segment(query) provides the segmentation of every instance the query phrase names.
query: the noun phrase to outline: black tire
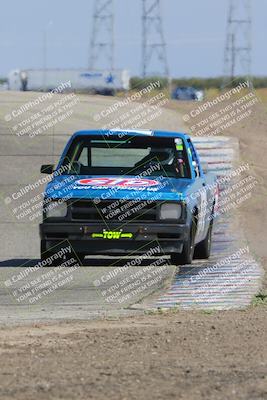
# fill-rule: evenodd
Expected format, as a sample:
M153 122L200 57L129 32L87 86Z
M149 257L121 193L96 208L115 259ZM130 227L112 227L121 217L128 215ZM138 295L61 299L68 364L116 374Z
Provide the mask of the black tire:
M206 237L205 238L205 239L196 245L195 250L194 256L199 259L207 259L210 257L211 249L212 228L213 226L212 222L211 221L209 227Z
M194 220L191 225L190 234L190 239L185 243L184 244L183 248L182 253L175 253L171 254L171 263L175 265L182 265L191 264L193 260L194 252L194 245L196 229L196 225L195 220Z
M53 254L52 252L48 251L47 250L46 246L46 242L45 240L41 240L40 248L40 252L41 260L42 262L46 262ZM44 266L48 266L50 265L46 265Z
M46 250L46 242L45 240L41 240L40 247L40 251L41 259L43 260L45 256Z
M60 249L60 244L59 246L55 246L51 249L47 250L46 240L41 240L41 245L40 249L41 261L46 261L50 258L54 256ZM52 264L48 264L44 266L47 267L48 266L52 267L59 266L65 261L68 259L74 258L80 265L83 261L84 258L83 255L76 256L75 254L71 253L66 255L62 258L56 258L54 259Z
M77 252L77 257L74 256L82 267L83 263L84 265L85 255L78 253Z
M40 249L41 260L42 262L46 262L49 258L53 256L54 252L52 251L47 250L46 240L41 240ZM54 264L45 264L44 267L47 267L58 266L60 262L60 260L56 260L52 263Z

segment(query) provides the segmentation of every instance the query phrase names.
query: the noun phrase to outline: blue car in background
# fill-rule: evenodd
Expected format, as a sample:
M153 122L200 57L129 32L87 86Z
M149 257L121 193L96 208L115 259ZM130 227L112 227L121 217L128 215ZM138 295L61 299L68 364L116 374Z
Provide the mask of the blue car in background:
M172 99L178 100L191 101L200 101L204 99L204 92L201 90L191 87L178 87L174 89L172 93Z
M191 264L193 257L208 258L210 254L214 210L216 206L217 196L217 187L215 177L211 174L204 174L197 152L189 136L183 133L142 130L87 130L77 132L70 138L56 168L52 165L44 165L40 168L42 173L52 174L52 179L47 186L44 194L43 221L40 225L41 255L43 261L52 255L66 242L71 245L71 253L81 264L85 256L94 254L119 256L133 254L144 254L153 245L158 255L170 255L173 264Z

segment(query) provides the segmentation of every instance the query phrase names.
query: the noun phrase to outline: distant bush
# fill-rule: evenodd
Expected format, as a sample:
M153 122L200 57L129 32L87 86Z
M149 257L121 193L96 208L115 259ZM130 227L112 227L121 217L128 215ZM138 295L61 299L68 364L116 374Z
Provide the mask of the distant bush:
M222 77L202 78L198 78L194 77L190 78L175 78L171 80L171 87L184 86L192 86L199 89L219 89L223 86L224 82L224 78ZM158 77L154 76L155 77L145 77L147 78L135 77L131 78L130 85L132 90L139 90L143 88L148 86L151 82L160 81L160 89L164 89L168 87L169 81L167 78ZM267 88L267 77L252 77L253 85L255 89L260 88ZM239 77L235 79L236 85L241 81L248 79L244 77Z
M130 81L130 88L133 90L140 90L148 86L153 82L160 82L160 87L157 89L163 89L167 88L168 84L168 80L169 79L160 77L154 76L156 77L151 76L153 77L140 78L142 77L132 77Z
M255 88L266 88L267 86L267 77L254 77L253 80L253 84Z

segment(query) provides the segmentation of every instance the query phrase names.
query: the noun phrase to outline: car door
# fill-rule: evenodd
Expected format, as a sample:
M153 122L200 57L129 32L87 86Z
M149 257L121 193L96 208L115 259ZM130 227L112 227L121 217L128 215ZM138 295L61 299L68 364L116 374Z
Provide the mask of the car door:
M198 212L198 216L197 229L195 239L195 243L199 242L205 238L207 229L207 225L208 203L206 185L206 181L201 167L197 153L193 145L192 140L188 139L189 154L192 160L193 172L192 170L195 180L193 187L193 189L196 194L194 197L197 203Z

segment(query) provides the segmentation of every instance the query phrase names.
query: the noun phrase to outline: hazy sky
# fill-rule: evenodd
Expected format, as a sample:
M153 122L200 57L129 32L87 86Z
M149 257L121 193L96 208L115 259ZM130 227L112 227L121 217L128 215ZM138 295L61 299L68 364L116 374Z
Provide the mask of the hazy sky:
M0 30L0 76L5 76L9 70L16 68L43 68L43 32L47 25L47 67L52 68L71 68L88 67L89 45L91 35L92 15L94 0L0 0L1 9ZM228 0L162 0L163 17L165 38L168 46L167 51L170 70L172 76L214 76L222 74L223 68L223 58ZM115 28L115 67L120 68L128 68L132 75L141 74L141 0L115 0L116 19ZM267 0L251 0L253 8L253 55L252 72L256 75L267 75L267 51L266 47L267 27Z

